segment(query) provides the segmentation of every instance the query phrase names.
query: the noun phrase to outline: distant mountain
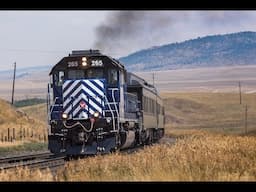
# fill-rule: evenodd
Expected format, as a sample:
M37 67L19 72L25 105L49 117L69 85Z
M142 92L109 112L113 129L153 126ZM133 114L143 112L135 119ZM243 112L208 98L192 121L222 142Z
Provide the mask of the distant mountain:
M217 35L202 37L178 43L174 43L161 46L154 47L136 52L129 55L125 57L120 58L120 61L125 64L126 68L131 71L150 71L174 69L185 68L212 67L222 66L241 65L252 65L256 64L256 32L248 32L243 32L221 35Z
M50 70L52 66L48 65L44 65L46 66L39 66L29 67L21 68L17 67L16 73L16 77L17 79L26 77L38 72L41 72L50 71ZM0 71L0 80L5 80L12 79L13 77L13 70L3 70L5 71Z

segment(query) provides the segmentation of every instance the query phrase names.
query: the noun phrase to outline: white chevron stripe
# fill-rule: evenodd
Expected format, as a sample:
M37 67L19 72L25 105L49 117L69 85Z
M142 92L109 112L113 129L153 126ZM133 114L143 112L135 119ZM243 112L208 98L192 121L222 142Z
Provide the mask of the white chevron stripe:
M98 112L102 113L102 108L96 104L91 100L89 100L89 105L93 106ZM81 101L81 97L82 99L84 94L82 94L78 97L80 98L75 99L75 101L73 105L74 106L79 102ZM81 109L79 105L74 111L73 113L74 117L76 113ZM72 110L72 106L71 105L66 109L69 109L65 111L70 112ZM90 107L90 113L92 114L96 111L93 111ZM86 105L86 109L88 112L88 105ZM100 101L100 98L99 99Z
M63 86L63 89L72 81L72 85L63 93L63 97L66 97L72 90L76 85L82 81L93 89L98 94L96 95L92 92L92 91L82 84L71 94L71 97L77 95L79 91L84 90L87 94L82 93L77 97L79 98L74 98L73 106L75 106L77 104L83 99L87 101L88 101L87 96L88 95L92 97L98 102L101 104L99 105L92 101L94 100L89 99L89 105L89 106L87 105L85 109L88 111L88 107L89 108L89 113L92 115L96 112L89 107L90 105L91 106L96 110L101 113L103 112L102 106L104 106L104 100L97 96L98 95L105 97L104 96L104 92L102 91L98 88L91 82L92 80L75 80L75 81L71 80L68 80L67 82L66 80ZM78 106L76 109L73 109L73 117L80 118L81 118L82 113L85 117L83 118L88 118L87 112L85 112L83 111L79 114L78 114L80 110L81 109L79 105ZM93 80L96 83L101 87L104 89L104 85L102 81L98 80ZM64 101L63 105L64 109L70 101L70 98L68 98ZM69 114L72 110L72 105L70 105L64 112Z
M70 96L70 98L68 98L65 100L63 105L66 106L69 102L72 96L73 96L73 97L77 95L79 91L84 90L85 90L85 89L84 85L81 84ZM74 99L76 99L75 97Z
M78 117L83 119L86 118L87 119L88 118L88 114L87 113L83 111L84 112L82 112L78 115L80 116ZM82 117L82 116L83 116L84 117Z
M71 100L71 98L67 98L63 103L63 107L64 109Z
M70 106L63 112L68 114L71 115L72 118L72 114L70 113L72 110L72 106ZM73 112L73 116L76 116L74 114L78 112L80 109L80 107L77 107ZM88 107L84 108L88 111Z
M67 96L69 93L80 81L73 81L72 85L64 92L63 93L63 98ZM66 88L66 85L72 80L69 80L64 83L64 84ZM63 87L64 89L64 86Z
M76 117L80 115L79 113L78 115L78 113L80 109L77 110L76 109L73 113L73 116ZM95 112L91 109L89 109L89 112L92 116L94 113ZM86 114L87 118L89 117L87 116ZM83 113L82 111L81 113Z
M71 97L73 96L77 96L76 95L82 88L83 90L83 85L81 85L77 88L78 89L74 91L73 94L71 94L70 98L68 98L64 101L63 105L64 107L71 101ZM79 95L79 99L81 99L81 95L83 95L83 97L86 101L87 99L87 97L84 93ZM73 106L75 106L77 102L76 103L77 99L75 98L73 99L76 101L73 101Z
M63 112L69 114L72 109L72 106L71 105Z
M89 105L93 106L99 113L102 113L102 108L97 105L91 100L89 101ZM81 108L80 107L79 105L73 112L73 116L77 116L77 114ZM90 108L89 109L90 114L94 115L93 114L97 111L95 111ZM88 111L88 106L86 106L86 110ZM71 107L67 108L70 109L70 108ZM80 101L79 99L78 102Z
M77 114L81 108L80 107L79 105L73 112L73 115L74 117L78 115ZM88 111L88 107L86 107L87 112Z
M87 101L87 97L84 93L80 94L78 98L77 99L76 97L73 103L73 107L74 106L79 102L82 100L80 99L85 99L83 100ZM86 106L87 106L87 105L86 104Z
M80 102L83 97L86 101L87 100L86 96L83 92L82 94L80 94L78 98L76 98L73 104L74 107L78 102ZM91 100L89 100L89 105L92 105L95 109L101 113L102 113L102 109L101 106L99 106ZM96 98L95 99L100 103L101 103L101 99L98 97ZM72 108L72 105L70 105L69 109L68 107L69 111L69 113ZM65 102L67 101L67 99L64 103L67 103L69 102ZM66 106L65 104L62 106L66 107ZM104 104L103 102L102 104ZM86 107L88 107L87 105ZM78 108L80 108L79 106ZM88 111L88 108L87 109Z
M95 91L99 94L99 95L104 96L104 92L99 89L93 84L89 81L85 83L87 83L87 85L88 85Z
M76 117L78 112L79 112L80 108L81 107L77 107L73 112L73 117Z
M89 105L93 106L98 112L102 113L102 108L97 105L91 100L89 100Z
M104 89L104 83L102 81L98 80L94 80L94 82L98 84L98 85Z
M87 82L86 82L91 88L99 94L99 95L104 96L104 92L102 91L91 82L89 81ZM96 84L96 81L94 81L95 82ZM99 83L97 83L97 84L98 84Z
M77 114L73 116L75 120L76 119L88 119L88 115L87 112L83 112L85 111L81 112L80 114ZM84 117L81 117L82 114Z

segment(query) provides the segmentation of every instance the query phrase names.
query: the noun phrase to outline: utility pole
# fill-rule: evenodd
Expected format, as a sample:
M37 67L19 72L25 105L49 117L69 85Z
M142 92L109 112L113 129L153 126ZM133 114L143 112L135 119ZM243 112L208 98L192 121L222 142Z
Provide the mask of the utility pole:
M14 100L14 90L15 84L16 70L16 61L14 64L14 70L13 81L12 94L12 102L11 102L13 106Z
M240 104L242 104L242 100L241 89L241 84L239 80L239 90L240 100Z
M245 110L245 134L247 134L247 116L248 108L246 103Z
M152 74L153 78L153 86L155 86L155 75L154 77L155 74L154 73Z

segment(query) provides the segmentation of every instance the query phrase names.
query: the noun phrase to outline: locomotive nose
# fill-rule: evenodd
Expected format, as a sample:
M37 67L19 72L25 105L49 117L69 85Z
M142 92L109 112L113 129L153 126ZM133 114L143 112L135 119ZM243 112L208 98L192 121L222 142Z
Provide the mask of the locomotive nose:
M64 82L63 87L63 109L64 113L68 114L68 119L78 119L76 120L88 119L91 117L95 117L104 116L104 105L105 94L104 79L87 79L85 80L68 80Z

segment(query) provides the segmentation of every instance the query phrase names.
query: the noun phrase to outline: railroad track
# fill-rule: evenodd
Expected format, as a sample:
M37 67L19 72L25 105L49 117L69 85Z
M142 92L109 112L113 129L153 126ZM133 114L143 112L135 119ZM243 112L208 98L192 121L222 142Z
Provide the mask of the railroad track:
M44 152L42 153L37 153L22 155L11 156L5 157L0 158L0 165L3 164L8 163L12 163L22 161L26 161L35 159L40 158L46 158L53 154L49 152Z
M65 161L64 160L64 156L58 155L59 156L51 154L53 153L47 152L43 152L45 153L37 153L26 155L12 156L10 157L0 158L0 170L13 169L13 168L22 167L27 167L31 169L35 169L35 168L39 169L43 169L50 168L50 169L59 167L64 165Z
M51 169L56 169L64 165L66 160L64 155L55 155L49 152L45 152L41 153L36 153L25 155L13 156L2 158L0 158L0 170L13 169L13 168L22 167L27 167L31 169L40 169L40 170L48 168ZM140 150L144 148L144 146L137 146L139 147L124 149L120 150L120 152L125 153L129 153L127 154L133 153ZM174 144L175 143L175 139L171 138L163 138L161 142L160 143L170 143ZM85 156L84 158L88 157L89 156ZM154 143L157 144L159 144L158 143ZM73 160L75 159L70 159Z

